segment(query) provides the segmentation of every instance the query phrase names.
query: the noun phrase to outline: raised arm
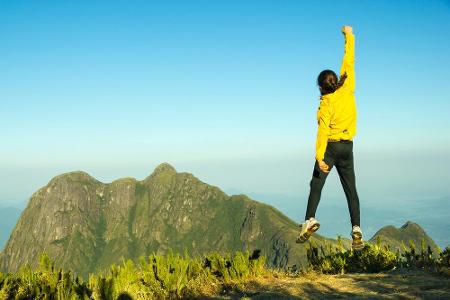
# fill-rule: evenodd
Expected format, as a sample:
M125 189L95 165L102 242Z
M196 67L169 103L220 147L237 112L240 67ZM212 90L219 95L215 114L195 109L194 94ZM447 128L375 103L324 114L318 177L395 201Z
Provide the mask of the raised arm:
M345 44L344 55L340 71L340 76L346 73L347 77L342 87L349 89L353 93L355 89L355 74L354 70L355 54L355 48L354 50L355 42L355 38L352 31L352 27L348 26L343 26L342 31L345 37Z

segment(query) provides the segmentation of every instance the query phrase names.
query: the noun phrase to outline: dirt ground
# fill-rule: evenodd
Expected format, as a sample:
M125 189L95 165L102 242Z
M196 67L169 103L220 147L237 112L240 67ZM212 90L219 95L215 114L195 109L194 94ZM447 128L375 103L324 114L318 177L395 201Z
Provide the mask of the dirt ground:
M450 278L422 271L394 271L389 273L367 274L326 275L310 273L298 276L286 276L275 273L256 278L239 285L231 285L224 288L220 297L213 297L209 299L349 299L450 299Z

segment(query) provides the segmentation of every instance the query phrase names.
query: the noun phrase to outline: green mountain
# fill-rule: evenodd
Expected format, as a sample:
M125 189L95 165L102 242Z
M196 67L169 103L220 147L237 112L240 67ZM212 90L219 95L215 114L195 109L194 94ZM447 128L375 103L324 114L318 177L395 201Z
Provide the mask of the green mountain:
M108 267L113 263L120 262L122 257L135 259L153 252L164 253L171 249L176 252L188 251L191 256L213 251L226 252L260 249L272 266L284 267L305 262L306 246L296 244L295 239L299 230L298 225L273 207L252 200L244 195L229 196L216 187L206 184L189 173L179 173L169 164L165 163L158 166L151 175L141 181L131 178L120 179L108 184L100 182L84 172L73 172L56 176L44 187L34 193L11 235L6 247L0 255L0 266L2 270L15 271L22 265L28 263L35 264L38 255L45 250L60 267L69 268L83 274ZM329 240L317 235L313 239L319 243Z
M0 270L16 272L23 264L36 265L40 253L45 252L54 260L57 266L73 270L81 275L107 268L112 264L120 262L122 258L136 259L154 252L163 254L170 250L181 253L187 252L192 256L213 252L229 252L258 249L265 255L270 266L283 268L306 263L306 246L294 243L300 228L297 224L273 207L253 200L244 195L227 195L217 187L206 184L189 173L179 173L166 162L157 167L151 175L141 181L131 178L123 178L108 184L100 182L84 172L73 172L60 175L54 178L45 186L33 194L12 233L4 250L0 254ZM310 238L318 244L336 241L316 234ZM349 240L345 239L344 246L349 247ZM392 243L398 241L393 237Z
M402 243L408 247L411 240L419 250L423 239L424 243L430 246L435 253L439 247L435 243L418 224L408 221L399 228L397 228L391 225L383 227L378 231L375 234L369 241L375 243L379 237L382 243L388 244L392 250L397 250L403 252L403 248Z

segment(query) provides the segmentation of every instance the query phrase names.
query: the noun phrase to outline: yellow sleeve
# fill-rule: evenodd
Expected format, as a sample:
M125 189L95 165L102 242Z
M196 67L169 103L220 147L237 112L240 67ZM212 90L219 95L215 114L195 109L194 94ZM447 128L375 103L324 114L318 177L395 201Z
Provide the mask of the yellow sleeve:
M316 160L323 160L327 146L329 133L330 129L329 124L330 126L331 112L331 108L328 103L322 100L319 107L318 116L318 130L316 144Z
M344 55L340 71L340 77L345 73L348 75L343 85L344 88L348 88L350 91L354 92L355 88L355 74L354 70L355 54L355 36L351 33L345 33L345 44Z

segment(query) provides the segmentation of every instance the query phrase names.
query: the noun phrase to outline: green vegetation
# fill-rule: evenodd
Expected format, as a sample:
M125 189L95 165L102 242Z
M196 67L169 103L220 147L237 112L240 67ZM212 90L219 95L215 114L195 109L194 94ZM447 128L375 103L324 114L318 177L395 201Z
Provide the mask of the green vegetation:
M139 299L191 297L219 292L222 284L257 276L264 272L265 257L259 255L259 250L251 254L247 252L237 252L233 255L221 255L213 253L200 258L191 258L186 254L182 256L170 252L165 256L153 254L147 258L141 257L137 264L130 260L123 261L121 265L113 265L106 271L99 274L90 274L87 282L69 271L57 269L46 254L41 255L39 266L35 271L29 266L22 267L16 274L0 274L0 299L131 299Z
M24 266L16 273L0 274L0 300L7 299L150 299L196 297L220 295L224 290L244 290L256 279L270 280L274 278L307 278L310 271L326 274L336 274L360 272L365 273L374 273L399 269L419 269L448 275L450 264L450 246L436 256L432 253L431 248L422 243L420 251L416 250L415 244L411 241L409 248L405 247L403 252L392 252L387 245L381 245L381 240L376 244L367 243L364 249L359 252L345 250L339 237L338 243L318 246L311 241L307 251L309 266L300 272L284 271L266 267L266 258L260 255L260 251L230 254L213 253L200 257L191 258L186 252L183 256L169 251L167 255L153 254L147 257L141 257L138 262L124 259L120 265L113 265L103 272L91 274L86 281L69 271L57 269L46 253L40 256L39 266L34 270L29 266Z
M396 269L412 268L419 269L447 274L450 266L450 246L443 251L438 250L438 255L432 251L431 247L426 245L423 239L421 245L421 250L417 251L415 243L410 239L409 249L403 243L403 251L392 252L389 245L383 245L379 237L376 244L371 244L367 243L362 251L345 250L341 242L340 238L338 238L338 243L334 245L318 246L311 241L307 250L307 256L309 264L309 269L326 274L339 274L360 272L365 273L374 273Z

